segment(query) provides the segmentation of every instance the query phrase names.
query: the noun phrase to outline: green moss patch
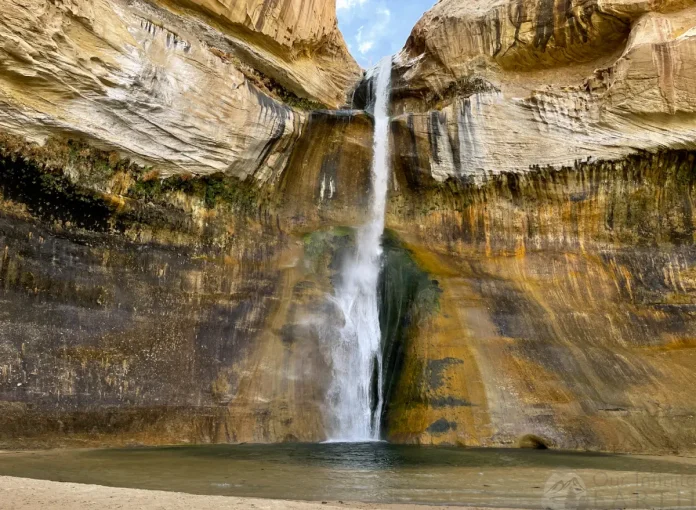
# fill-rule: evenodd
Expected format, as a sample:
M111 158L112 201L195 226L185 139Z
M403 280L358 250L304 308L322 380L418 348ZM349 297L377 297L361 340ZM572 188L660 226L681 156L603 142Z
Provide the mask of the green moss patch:
M193 207L221 208L234 214L235 219L256 216L261 206L270 203L256 183L220 173L205 176L179 175L162 179L156 170L138 165L120 156L117 152L100 150L80 140L49 139L44 145L30 143L19 137L0 132L0 192L5 199L23 205L30 214L42 221L65 228L74 227L97 232L126 229L132 223L142 223L157 227L178 230L185 228ZM190 197L190 208L181 199L180 193ZM154 204L161 207L142 207L147 204Z
M199 177L185 175L179 175L161 179L156 175L140 175L127 192L127 196L140 200L145 200L157 203L167 202L168 195L174 193L182 193L200 199L208 209L212 209L219 205L229 205L236 210L250 213L256 210L261 200L260 189L253 183L219 173L211 175Z
M327 230L321 230L306 234L303 239L305 256L304 260L308 270L314 273L319 274L328 268L333 272L339 272L342 259L348 251L354 249L355 230L349 227L342 227L338 226Z
M404 356L408 342L409 328L428 318L431 314L439 312L441 290L437 281L432 279L416 262L410 251L404 247L394 232L386 230L383 238L384 254L384 267L380 277L379 287L380 295L380 325L382 334L385 418L388 418L389 409L395 402L394 389L404 367ZM400 400L412 404L424 401L418 386L406 390L404 395L400 395ZM386 428L388 419L384 419L383 423ZM421 378L408 378L415 382Z
M73 226L99 232L108 230L110 217L113 211L97 193L75 185L61 173L40 168L37 163L19 156L5 154L0 156L0 191L4 198L24 204L32 215L48 223L59 223L63 226Z

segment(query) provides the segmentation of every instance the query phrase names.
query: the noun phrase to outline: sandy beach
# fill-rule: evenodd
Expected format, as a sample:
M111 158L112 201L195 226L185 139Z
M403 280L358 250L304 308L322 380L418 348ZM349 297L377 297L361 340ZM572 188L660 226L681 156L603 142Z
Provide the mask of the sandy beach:
M130 509L147 510L228 510L235 509L280 510L373 510L381 509L390 510L418 510L439 509L478 510L478 507L462 507L411 505L392 505L339 502L310 502L215 496L193 495L183 493L107 487L96 485L56 482L23 478L0 476L0 510L126 510ZM504 510L487 508L484 510Z

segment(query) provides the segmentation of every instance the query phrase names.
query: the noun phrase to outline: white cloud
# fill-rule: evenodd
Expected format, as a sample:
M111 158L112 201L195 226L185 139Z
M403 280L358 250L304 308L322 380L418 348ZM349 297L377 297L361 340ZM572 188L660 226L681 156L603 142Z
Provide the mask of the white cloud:
M365 42L360 43L358 47L358 51L363 55L364 55L372 49L374 45L374 41L363 41Z
M391 14L390 10L384 7L378 7L375 11L374 21L368 26L366 30L364 25L359 28L356 34L355 39L359 53L365 55L373 48L378 41L385 37L391 18ZM339 0L339 2L344 1L365 1L363 0Z
M368 0L337 0L337 5L336 3L337 10L350 10L357 6L363 6Z
M374 40L364 36L363 33L364 26L361 26L357 31L355 39L357 44L357 48L360 53L364 56L374 45Z

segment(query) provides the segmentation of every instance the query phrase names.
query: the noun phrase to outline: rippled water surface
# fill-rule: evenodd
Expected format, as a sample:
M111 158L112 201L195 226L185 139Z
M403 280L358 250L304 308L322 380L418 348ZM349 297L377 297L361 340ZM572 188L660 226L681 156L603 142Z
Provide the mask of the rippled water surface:
M324 501L360 501L394 503L422 503L541 508L609 508L696 508L696 459L688 459L569 453L553 451L446 448L389 445L385 443L339 444L200 446L92 450L59 450L0 454L0 474L50 480L205 494Z

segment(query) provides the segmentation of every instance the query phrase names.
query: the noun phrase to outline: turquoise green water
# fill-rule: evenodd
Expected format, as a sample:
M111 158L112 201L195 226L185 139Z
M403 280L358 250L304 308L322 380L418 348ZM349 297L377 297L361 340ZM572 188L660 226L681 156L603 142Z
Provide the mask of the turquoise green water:
M694 460L571 453L552 451L446 448L389 445L385 443L360 444L227 445L95 450L57 450L0 454L0 475L146 489L217 495L324 501L350 501L498 506L521 508L696 508L696 466Z

